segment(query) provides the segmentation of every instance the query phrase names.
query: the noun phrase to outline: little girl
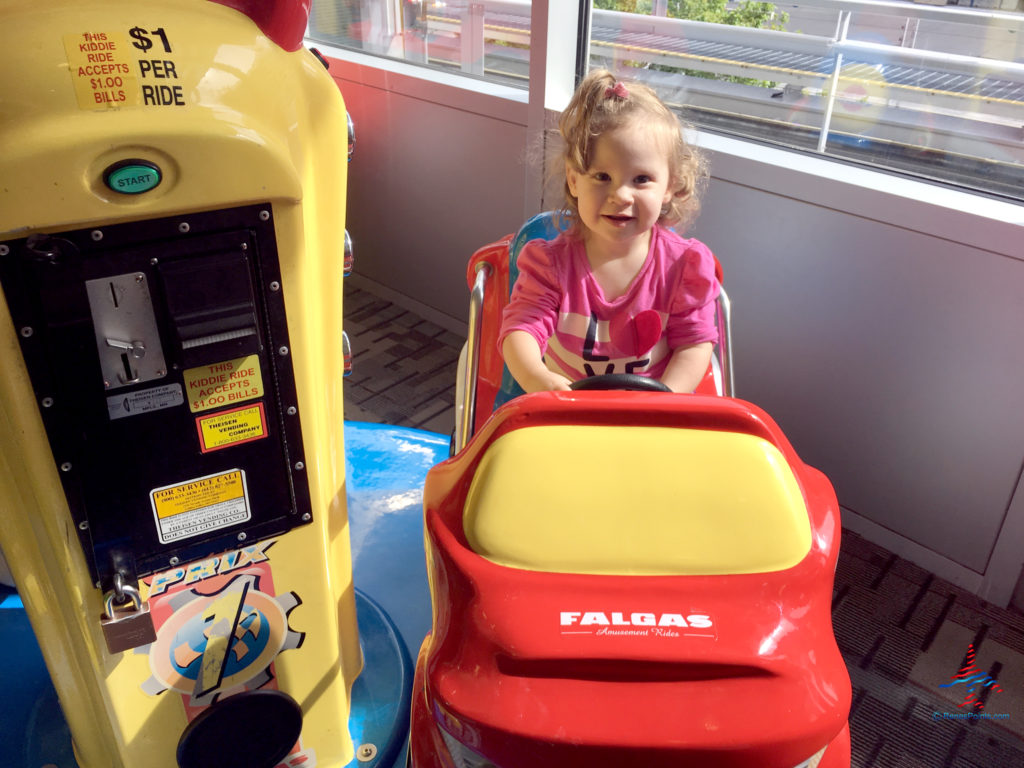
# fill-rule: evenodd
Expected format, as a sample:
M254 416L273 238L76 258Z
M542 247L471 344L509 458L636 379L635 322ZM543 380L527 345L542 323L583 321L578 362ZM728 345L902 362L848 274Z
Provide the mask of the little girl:
M698 208L696 188L704 172L699 154L685 142L678 120L649 87L617 81L611 73L598 69L584 78L558 123L565 148L557 163L564 166L568 230L552 241L534 240L525 245L518 259L520 274L504 313L499 342L509 371L526 392L567 389L572 381L600 373L635 373L659 379L675 392L691 392L704 376L717 335L713 312L719 290L711 251L698 240L681 238L667 227L682 225Z

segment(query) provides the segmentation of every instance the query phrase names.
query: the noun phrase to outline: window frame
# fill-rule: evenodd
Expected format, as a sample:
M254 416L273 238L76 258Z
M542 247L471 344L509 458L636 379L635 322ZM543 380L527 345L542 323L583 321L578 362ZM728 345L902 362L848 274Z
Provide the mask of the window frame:
M1024 260L1019 231L1024 222L1024 204L938 181L917 179L900 172L860 164L827 155L788 148L697 128L694 142L710 152L712 178L764 188L777 194L826 205L880 222L926 231L955 242L965 242L972 228L967 221L981 218L1000 251ZM582 48L578 9L590 6L590 0L572 3L561 0L533 0L531 10L531 36L530 89L523 89L332 45L308 37L306 43L333 58L347 61L360 70L360 78L401 93L460 109L494 116L526 126L527 146L539 146L569 99L580 76L579 63L590 58L575 53ZM527 162L523 219L555 203L544 199L544 170ZM838 7L862 5L850 0L815 0Z

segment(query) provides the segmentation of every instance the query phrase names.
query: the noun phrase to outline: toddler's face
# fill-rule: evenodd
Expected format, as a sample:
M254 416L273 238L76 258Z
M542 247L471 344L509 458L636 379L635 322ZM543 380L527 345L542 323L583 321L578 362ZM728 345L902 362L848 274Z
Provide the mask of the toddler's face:
M663 207L671 198L667 153L657 132L635 120L621 127L603 134L597 139L590 168L583 173L567 166L567 180L570 191L576 197L581 221L586 226L585 239L595 238L610 246L624 246L647 234L657 221Z

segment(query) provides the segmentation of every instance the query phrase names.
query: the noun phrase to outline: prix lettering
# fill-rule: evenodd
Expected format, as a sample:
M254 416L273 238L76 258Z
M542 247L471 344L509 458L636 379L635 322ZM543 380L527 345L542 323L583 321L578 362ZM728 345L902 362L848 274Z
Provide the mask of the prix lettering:
M159 573L153 577L150 589L150 597L165 593L170 586L178 583L191 584L218 575L222 575L251 564L266 562L270 559L266 553L276 540L268 540L195 563L185 567L180 567Z

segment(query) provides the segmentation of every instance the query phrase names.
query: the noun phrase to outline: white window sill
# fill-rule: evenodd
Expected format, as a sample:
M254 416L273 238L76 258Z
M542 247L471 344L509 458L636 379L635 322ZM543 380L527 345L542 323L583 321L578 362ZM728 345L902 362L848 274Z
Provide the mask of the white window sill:
M976 248L982 248L1024 260L1024 205L1001 200L833 160L715 134L698 132L696 143L712 154L711 170L714 178L741 184L902 228L926 233ZM984 227L985 241L981 243L967 239L979 232L979 223Z
M1018 204L812 155L705 132L697 132L696 143L711 153L713 178L744 185L906 229L917 231L1024 260L1024 204ZM361 84L527 126L528 91L398 60L365 54L307 39L307 45L342 63L343 71L333 73ZM983 244L970 238L979 231L986 232Z
M527 116L528 91L502 84L426 67L403 61L335 47L306 38L307 47L315 48L326 57L342 62L343 73L334 72L361 84L379 88L406 96L425 100L525 125Z

